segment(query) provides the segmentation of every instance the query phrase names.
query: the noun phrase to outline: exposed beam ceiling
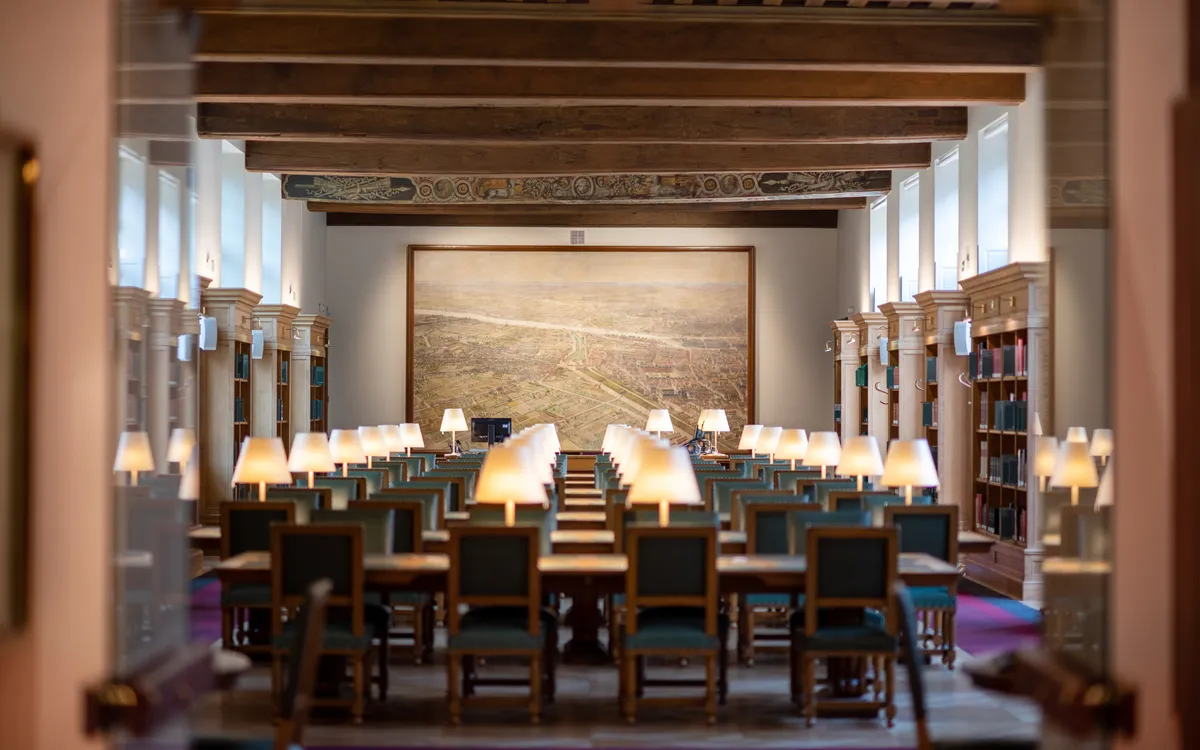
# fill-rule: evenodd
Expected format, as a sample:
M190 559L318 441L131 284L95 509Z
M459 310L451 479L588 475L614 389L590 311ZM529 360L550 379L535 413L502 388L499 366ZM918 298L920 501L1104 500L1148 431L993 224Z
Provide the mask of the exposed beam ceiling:
M119 137L132 138L149 138L168 141L188 141L194 137L192 119L195 115L195 107L190 104L139 104L118 106L117 128Z
M611 210L600 212L546 214L510 211L469 214L374 214L335 212L326 214L327 226L424 226L535 227L607 227L800 228L837 228L839 214L834 210L782 211L698 211L683 209L667 211L647 211L640 209Z
M246 169L259 172L344 175L454 175L501 176L593 175L617 172L680 173L688 172L869 170L929 167L932 156L929 143L784 145L594 144L572 145L509 144L484 147L463 145L343 144L299 142L248 141L246 155Z
M648 216L688 213L752 213L758 215L780 212L795 212L824 210L861 209L867 206L868 198L857 197L853 198L829 198L759 201L744 201L736 203L723 203L659 204L649 203L632 205L528 204L504 207L484 204L380 204L308 201L309 211L318 212L392 215L451 216L489 216L506 214L576 217L578 221L586 221L588 217L624 213Z
M514 14L503 16L358 13L205 12L194 58L200 61L355 62L597 65L710 68L741 66L788 69L894 69L1009 70L1038 65L1041 61L1041 29L1034 22L1001 18L944 18L820 17L820 13L699 17L678 13L620 17Z
M795 71L732 69L689 70L674 68L619 72L597 67L446 65L375 65L309 63L211 63L200 65L196 87L196 101L295 104L451 105L464 103L491 106L674 104L737 106L779 106L807 104L945 106L982 104L1011 105L1024 101L1024 74L1013 73L874 72L858 71ZM130 97L157 97L171 83L164 72L146 71L130 82Z
M868 107L792 107L764 108L688 107L544 107L484 108L460 107L386 107L339 105L200 104L197 125L200 136L253 140L426 143L672 143L748 143L888 142L966 138L967 112L965 108Z

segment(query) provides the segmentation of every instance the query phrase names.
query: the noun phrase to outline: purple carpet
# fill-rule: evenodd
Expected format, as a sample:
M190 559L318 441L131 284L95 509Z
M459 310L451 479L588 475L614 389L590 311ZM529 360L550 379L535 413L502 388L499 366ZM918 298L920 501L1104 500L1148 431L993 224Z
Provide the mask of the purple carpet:
M201 578L193 581L191 600L191 636L193 641L204 643L211 643L221 638L220 593L220 585L216 580Z

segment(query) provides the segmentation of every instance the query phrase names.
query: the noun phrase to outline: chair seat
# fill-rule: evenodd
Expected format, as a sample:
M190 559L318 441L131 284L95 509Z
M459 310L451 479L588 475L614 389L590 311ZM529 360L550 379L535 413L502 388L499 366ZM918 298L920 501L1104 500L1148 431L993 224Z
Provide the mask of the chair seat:
M947 587L913 587L909 589L915 609L956 609L956 596L951 595Z
M361 637L355 636L349 623L334 621L327 622L321 649L345 651L364 650L370 647L371 641L387 634L391 625L391 612L387 607L380 605L366 605L364 609L364 633ZM284 624L282 633L274 638L274 647L278 650L290 650L300 620L294 619Z
M222 587L221 602L222 606L240 606L245 607L256 606L269 607L271 603L271 587L268 583L264 585L256 584L239 584L227 584Z
M793 596L785 593L775 593L763 594L748 594L744 599L746 606L755 607L763 607L786 608L794 606L803 607L805 599L804 595L798 595L798 602L793 605Z
M430 594L421 592L392 592L387 595L387 602L392 606L416 606L430 603Z
M555 614L544 609L541 610L541 632L535 635L529 633L527 609L520 607L474 607L460 618L458 634L449 636L448 645L451 650L468 652L500 650L531 651L543 648L547 630L556 626Z
M879 613L867 611L864 623L852 625L821 625L812 636L807 635L804 630L802 617L793 617L793 629L792 636L793 644L798 650L831 651L855 651L872 652L891 651L897 648L897 636L888 634L882 622Z
M728 615L718 615L718 636L709 635L705 632L704 609L689 607L651 607L638 612L638 632L632 635L623 634L625 647L632 650L666 650L675 649L686 650L717 649L721 639L727 635L729 628Z

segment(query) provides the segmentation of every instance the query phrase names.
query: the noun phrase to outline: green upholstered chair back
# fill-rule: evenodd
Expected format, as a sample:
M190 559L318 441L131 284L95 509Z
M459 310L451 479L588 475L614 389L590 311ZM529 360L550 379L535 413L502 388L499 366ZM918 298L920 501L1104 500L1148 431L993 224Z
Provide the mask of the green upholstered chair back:
M772 463L769 459L759 463L755 463L753 471L753 475L762 479L772 487L776 487L776 474L781 471L791 471L791 465L789 460L777 460Z
M554 477L566 477L568 470L568 454L560 453L556 455Z
M807 556L805 629L808 634L815 633L820 610L835 608L874 608L885 612L888 633L895 633L895 620L891 597L893 584L897 580L898 548L896 529L810 527L807 532Z
M778 489L798 492L798 485L811 480L820 478L819 470L814 471L802 469L792 470L786 467L781 469L772 466L773 486Z
M325 629L329 596L332 588L329 581L321 580L311 585L302 605L291 645L288 651L286 677L280 701L280 726L276 731L276 739L289 743L300 738L302 729L307 720L311 696L315 685L320 647L322 643Z
M385 499L378 496L367 501L358 501L350 505L349 511L370 510L376 511L385 510L391 514L391 545L388 552L395 554L410 553L418 553L422 551L422 533L425 529L423 518L426 505L421 499ZM368 541L364 537L364 543L367 553L371 552Z
M466 525L451 528L449 545L450 567L447 589L447 630L450 635L458 635L463 606L503 606L524 607L528 614L529 634L540 634L541 580L537 570L539 553L538 528L523 526Z
M390 458L385 460L375 460L372 465L374 469L382 470L386 472L386 486L391 486L403 481L406 477L407 473L406 464L400 459L394 458Z
M390 475L390 471L385 468L370 468L359 467L355 468L350 468L346 475L350 477L363 477L366 481L366 496L354 499L363 499L387 487Z
M886 526L895 527L899 536L899 552L928 554L941 560L957 564L958 506L938 505L914 506L892 505L884 509L884 521Z
M368 498L368 502L398 502L409 501L421 504L422 508L422 521L424 530L433 530L439 528L443 519L441 515L441 509L443 504L444 490L436 488L421 488L409 486L405 483L398 487L391 487Z
M149 488L151 500L177 501L179 497L179 491L182 475L174 474L147 474L139 477L139 485Z
M789 502L756 501L745 504L745 529L747 541L746 550L750 554L785 555L791 554L791 541L790 518L793 513L800 511L819 512L820 508L814 504L804 504Z
M697 481L702 498L709 509L714 509L711 502L711 486L714 481L735 479L742 480L739 472L719 468L716 470L703 470L696 473Z
M627 544L629 529L633 527L659 527L659 510L651 506L639 506L629 509L619 506L616 510L617 528L613 529L617 552L628 552ZM671 506L669 515L671 527L711 527L719 529L720 517L718 513L705 510L700 506Z
M746 456L732 458L730 468L741 472L742 476L748 478L755 478L758 473L758 467L763 466L769 463L769 457L757 457Z
M441 467L426 472L422 475L423 479L437 480L444 479L454 481L458 486L458 500L451 506L455 510L463 510L466 502L473 498L474 492L474 482L479 470L459 469L450 469Z
M757 479L741 477L737 478L712 480L709 485L712 502L711 509L721 513L731 513L733 509L732 495L735 491L744 490L753 490L757 489L764 490L770 489L765 483Z
M807 554L808 529L813 528L840 527L868 527L870 520L869 514L864 512L852 512L840 513L814 510L810 511L794 511L789 516L790 537L793 554L803 555Z
M363 528L362 524L332 525L311 524L304 526L274 526L271 530L272 576L272 632L276 637L283 632L282 607L299 607L313 584L325 578L330 584L328 622L348 625L352 636L362 637L365 632L363 597L364 587L363 552Z
M516 507L516 525L535 527L538 531L538 554L552 554L550 535L557 527L556 513L541 506L526 505ZM475 504L470 506L469 526L505 526L505 510L503 506L497 505Z
M441 506L438 511L439 526L444 518L445 512L459 508L466 499L459 496L461 484L449 479L423 475L420 479L408 480L397 487L390 488L381 494L386 495L394 489L434 490L440 493Z
M330 489L331 495L328 509L338 510L347 508L350 502L367 498L365 477L317 476L314 479L314 486L320 488L324 487Z
M362 546L365 554L391 554L393 546L393 512L387 507L371 507L369 503L355 501L346 510L323 510L314 512L312 519L313 525L338 525L363 524Z
M831 493L829 510L833 512L862 512L866 510L864 498L860 495L845 495L838 493Z
M714 526L674 526L664 527L635 525L630 527L627 541L629 562L626 584L626 604L633 612L642 607L666 606L704 608L707 634L716 635L718 590L716 565L718 529ZM636 633L636 617L626 617L627 633Z
M248 552L270 551L271 547L271 527L275 524L294 524L297 514L297 505L290 501L270 501L259 503L236 501L221 502L220 512L222 559Z
M389 463L401 465L403 471L402 476L391 484L394 485L402 481L415 479L423 474L425 461L422 457L415 455L410 457L402 456L393 457Z
M826 509L830 509L829 496L832 491L852 490L856 489L856 480L830 480L818 480L813 483L812 490L811 501L819 504Z
M787 491L768 489L735 489L731 494L732 501L730 515L732 529L745 531L745 524L746 508L748 504L758 502L799 504L804 502L804 498Z
M410 457L414 458L418 458L422 460L421 473L435 468L438 464L438 453L429 451L412 451ZM409 478L412 478L410 473Z
M297 503L297 523L307 523L311 517L312 512L329 506L332 494L329 488L285 487L268 487L266 497L267 501L287 501Z

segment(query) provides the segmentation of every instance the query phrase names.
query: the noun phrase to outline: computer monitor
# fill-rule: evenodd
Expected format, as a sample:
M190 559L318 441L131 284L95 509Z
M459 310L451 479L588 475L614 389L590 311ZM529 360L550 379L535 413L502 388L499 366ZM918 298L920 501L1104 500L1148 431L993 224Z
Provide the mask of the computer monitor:
M507 438L511 435L512 427L512 418L476 418L471 419L471 441L486 443L490 446Z

